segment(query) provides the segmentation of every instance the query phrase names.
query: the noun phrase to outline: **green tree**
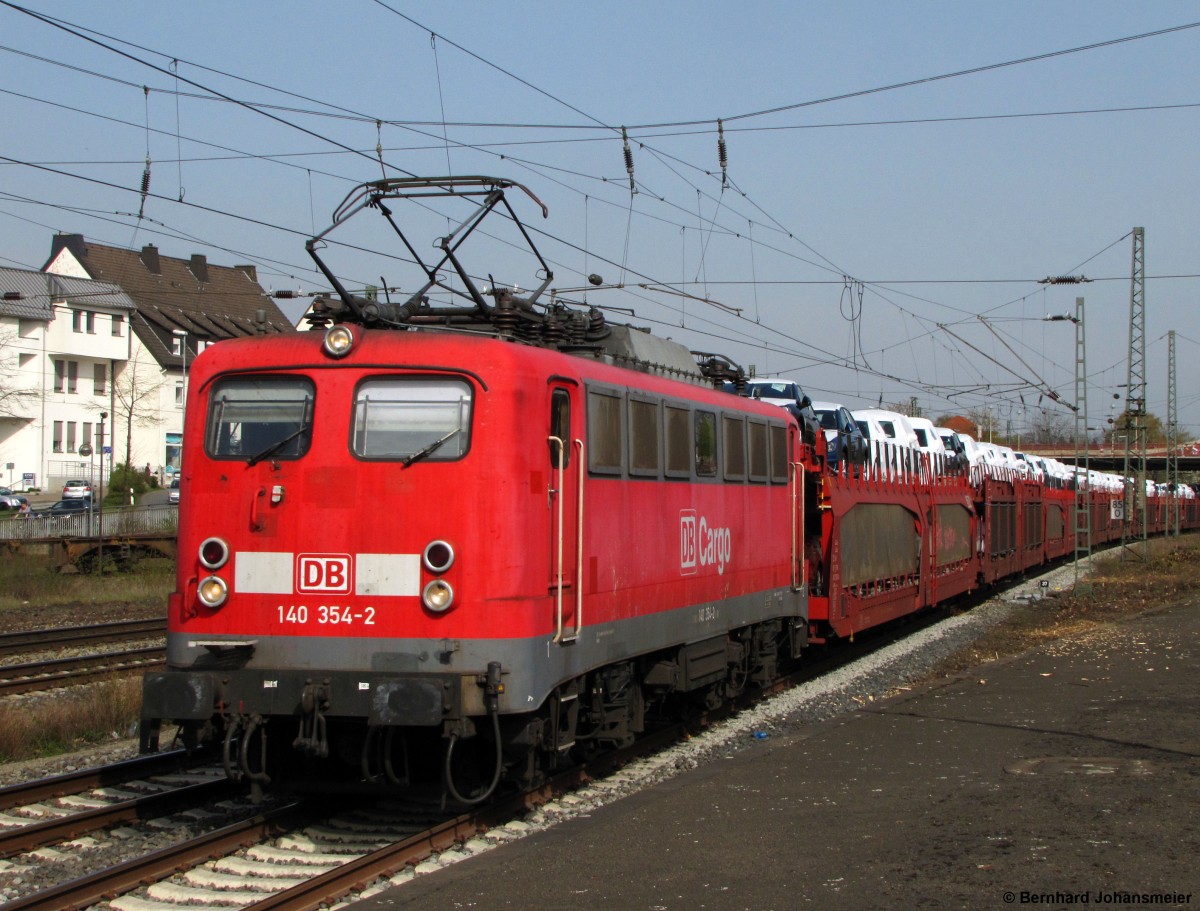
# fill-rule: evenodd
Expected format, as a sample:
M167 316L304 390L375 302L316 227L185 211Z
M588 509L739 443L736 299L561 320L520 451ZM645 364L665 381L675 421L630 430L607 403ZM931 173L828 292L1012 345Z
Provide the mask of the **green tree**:
M104 505L117 506L132 505L131 500L135 501L149 488L149 479L145 472L132 467L127 463L121 463L114 466L108 481L107 491L104 497Z
M1147 445L1151 447L1162 446L1166 445L1166 429L1162 420L1150 412L1137 417L1138 426L1146 437ZM1115 444L1124 445L1124 438L1129 434L1133 417L1127 412L1122 412L1114 419L1110 429Z

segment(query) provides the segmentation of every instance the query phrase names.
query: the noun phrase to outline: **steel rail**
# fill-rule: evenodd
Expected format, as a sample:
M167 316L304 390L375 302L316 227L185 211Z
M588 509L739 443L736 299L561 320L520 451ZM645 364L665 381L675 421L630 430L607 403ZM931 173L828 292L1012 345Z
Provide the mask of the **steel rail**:
M156 635L163 637L166 633L166 618L155 618L112 622L81 626L57 627L34 630L25 630L0 633L0 655L6 655L65 646L87 645L91 643L143 638Z
M188 765L188 753L182 749L137 757L103 766L99 766L7 786L0 788L0 811L23 805L77 793L93 788L119 785L138 779L182 770Z
M0 665L0 695L13 695L50 689L108 678L118 674L138 672L165 666L165 647L156 646L137 649L13 665Z
M0 830L0 858L9 858L45 845L56 844L118 823L150 818L167 814L181 806L195 805L228 797L239 790L234 783L224 778L184 786L170 790L119 801L107 806L92 808L26 825Z
M278 807L243 821L226 826L181 844L158 850L142 857L132 859L116 866L18 899L12 899L3 905L4 911L78 911L133 890L147 883L158 881L207 861L276 836L302 822L303 805L297 802Z

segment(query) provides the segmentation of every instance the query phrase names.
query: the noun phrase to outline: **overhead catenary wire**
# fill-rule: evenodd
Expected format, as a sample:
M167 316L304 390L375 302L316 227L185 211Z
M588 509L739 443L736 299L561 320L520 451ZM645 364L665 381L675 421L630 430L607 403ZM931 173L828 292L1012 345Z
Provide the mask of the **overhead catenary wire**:
M717 236L721 229L718 226L718 219L716 214L706 218L701 210L700 215L701 221L705 228L701 236L706 233L709 238ZM755 237L754 227L756 223L749 219L749 227L745 233L748 238L751 245L751 251L758 248L758 238ZM760 287L766 287L769 283L759 281L757 276L753 276L749 285L754 291L756 296ZM697 283L707 288L712 278L706 271L703 275L704 281ZM627 216L630 222L635 214L639 217L642 217L644 213L640 211L634 211L631 206ZM711 282L713 287L718 287L717 282ZM726 179L726 175L722 175L722 183ZM737 232L733 232L731 236L739 236ZM311 172L308 172L309 178L311 181ZM656 200L664 197L656 196ZM837 281L837 279L831 279L828 281ZM704 296L711 297L710 293ZM789 238L794 237L789 233ZM927 317L922 317L922 319L927 319Z

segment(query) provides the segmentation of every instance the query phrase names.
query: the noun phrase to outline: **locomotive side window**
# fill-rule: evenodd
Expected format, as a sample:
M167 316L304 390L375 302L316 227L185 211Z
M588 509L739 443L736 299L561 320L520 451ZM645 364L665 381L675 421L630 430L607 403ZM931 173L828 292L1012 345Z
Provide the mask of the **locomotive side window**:
M419 377L384 377L366 380L356 389L352 427L352 452L359 458L402 461L406 466L420 460L447 461L461 458L468 450L472 403L472 389L466 381L454 379Z
M786 483L789 475L789 461L787 427L773 424L770 427L771 467L771 480L778 483Z
M724 450L725 478L729 480L736 480L745 478L746 468L745 420L741 418L723 415L723 434Z
M602 473L620 473L622 466L622 455L624 448L622 408L622 399L617 395L590 389L588 397L589 469Z
M749 473L751 481L766 482L768 478L768 451L767 424L752 420L748 423L749 457Z
M207 455L215 459L244 459L252 464L267 458L289 460L299 459L310 447L315 392L312 380L299 376L238 376L224 379L214 384L210 397L205 438Z
M565 389L555 389L552 395L550 428L552 436L562 441L561 445L550 440L550 447L551 467L555 469L568 467L570 463L571 447L572 443L570 435L570 395Z
M696 475L710 477L716 476L717 465L716 416L713 412L697 411L695 415L694 432L695 450L695 463Z
M659 472L659 408L657 402L630 399L629 404L630 465L630 474L657 476Z
M692 458L691 440L689 433L689 417L690 413L688 409L667 404L664 409L665 427L666 473L667 477L690 477Z

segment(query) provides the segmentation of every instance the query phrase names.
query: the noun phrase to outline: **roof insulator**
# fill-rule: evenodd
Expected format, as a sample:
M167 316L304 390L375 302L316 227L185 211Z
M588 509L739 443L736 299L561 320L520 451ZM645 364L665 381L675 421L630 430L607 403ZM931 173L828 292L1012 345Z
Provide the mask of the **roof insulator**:
M726 142L724 136L723 121L718 118L718 156L722 174L722 189L728 187L727 176L727 166L728 162Z
M141 201L139 211L139 219L143 217L144 213L144 208L151 180L151 159L147 157L141 183Z
M631 193L636 193L636 189L634 177L634 164L626 128L622 126L623 150L625 166L629 179Z

